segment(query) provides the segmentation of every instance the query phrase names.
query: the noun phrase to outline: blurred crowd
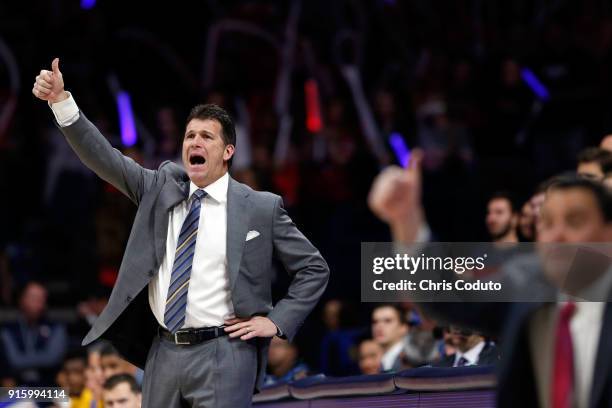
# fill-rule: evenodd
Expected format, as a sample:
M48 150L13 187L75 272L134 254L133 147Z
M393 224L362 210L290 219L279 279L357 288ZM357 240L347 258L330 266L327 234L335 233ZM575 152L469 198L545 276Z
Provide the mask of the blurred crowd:
M137 6L100 2L90 9L66 0L40 2L36 12L15 2L0 3L0 43L6 45L0 64L0 188L6 193L0 205L0 384L59 384L69 389L76 406L104 400L117 389L136 399L141 372L125 363L103 343L83 352L79 342L104 307L114 283L136 209L128 199L93 175L77 159L54 126L49 109L33 101L25 83L50 57L59 56L82 109L117 149L152 169L165 160L178 161L187 110L197 102L216 102L233 113L239 138L231 176L257 189L281 194L292 218L321 251L333 272L324 300L292 344L275 337L270 348L268 385L319 373L334 375L372 374L422 366L457 366L495 363L499 358L496 338L431 320L413 304L366 305L359 302L359 242L391 240L387 226L367 208L367 195L378 171L391 164L404 165L415 146L423 151L423 205L432 237L441 241L532 241L548 178L569 169L612 186L612 137L601 138L611 131L612 5L605 1L561 2L505 1L390 1L288 2L232 0L159 10L152 6L146 22ZM139 139L130 147L123 141L114 97L119 90L129 92ZM40 35L29 32L33 23L53 41L42 44ZM282 293L288 278L279 275L274 292ZM24 81L14 83L13 63Z

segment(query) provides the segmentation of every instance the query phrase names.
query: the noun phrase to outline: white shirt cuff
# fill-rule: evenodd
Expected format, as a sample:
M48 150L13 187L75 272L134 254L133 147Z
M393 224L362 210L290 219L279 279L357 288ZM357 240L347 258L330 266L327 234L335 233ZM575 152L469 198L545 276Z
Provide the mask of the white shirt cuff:
M70 92L66 92L68 93L68 98L60 102L54 103L53 104L49 103L49 105L58 123L62 127L69 126L76 122L79 118L79 109L75 101Z

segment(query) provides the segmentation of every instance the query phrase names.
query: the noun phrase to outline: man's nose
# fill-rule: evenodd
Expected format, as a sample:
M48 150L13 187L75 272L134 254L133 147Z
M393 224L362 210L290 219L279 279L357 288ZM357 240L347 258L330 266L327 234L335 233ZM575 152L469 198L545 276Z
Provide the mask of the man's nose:
M194 139L194 145L199 146L201 146L203 142L204 138L202 136L198 135L196 135Z
M556 227L550 229L547 233L548 241L558 243L567 242L567 236L566 229L562 226L554 226Z

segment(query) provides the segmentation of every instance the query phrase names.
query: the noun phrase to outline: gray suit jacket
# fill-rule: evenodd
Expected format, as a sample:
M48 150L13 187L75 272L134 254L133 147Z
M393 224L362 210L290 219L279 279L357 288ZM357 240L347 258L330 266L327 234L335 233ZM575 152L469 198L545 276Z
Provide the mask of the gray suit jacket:
M169 212L175 206L187 198L189 190L189 180L184 170L172 162L163 162L157 170L145 169L113 148L97 128L80 112L80 118L72 125L60 128L68 142L84 164L131 199L138 207L117 280L107 306L83 341L84 346L101 337L111 341L127 360L143 369L150 344L158 326L148 303L148 283L157 272L165 254ZM264 315L271 319L290 341L324 292L329 276L328 266L318 251L296 227L287 214L279 196L265 192L258 192L230 178L227 199L227 259L231 296L236 316L241 317ZM273 306L271 295L271 285L278 264L283 266L293 279L285 297ZM261 384L266 364L269 339L259 338L253 341L259 352L257 389ZM261 236L245 242L249 230L257 230Z

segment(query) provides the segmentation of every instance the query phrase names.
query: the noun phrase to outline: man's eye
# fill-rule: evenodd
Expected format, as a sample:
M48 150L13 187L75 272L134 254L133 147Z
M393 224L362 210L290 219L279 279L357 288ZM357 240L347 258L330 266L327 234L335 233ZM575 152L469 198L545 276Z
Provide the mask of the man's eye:
M583 217L579 217L575 216L577 217L572 217L568 218L567 223L569 226L574 227L574 228L579 227L583 224L584 224L584 219Z

